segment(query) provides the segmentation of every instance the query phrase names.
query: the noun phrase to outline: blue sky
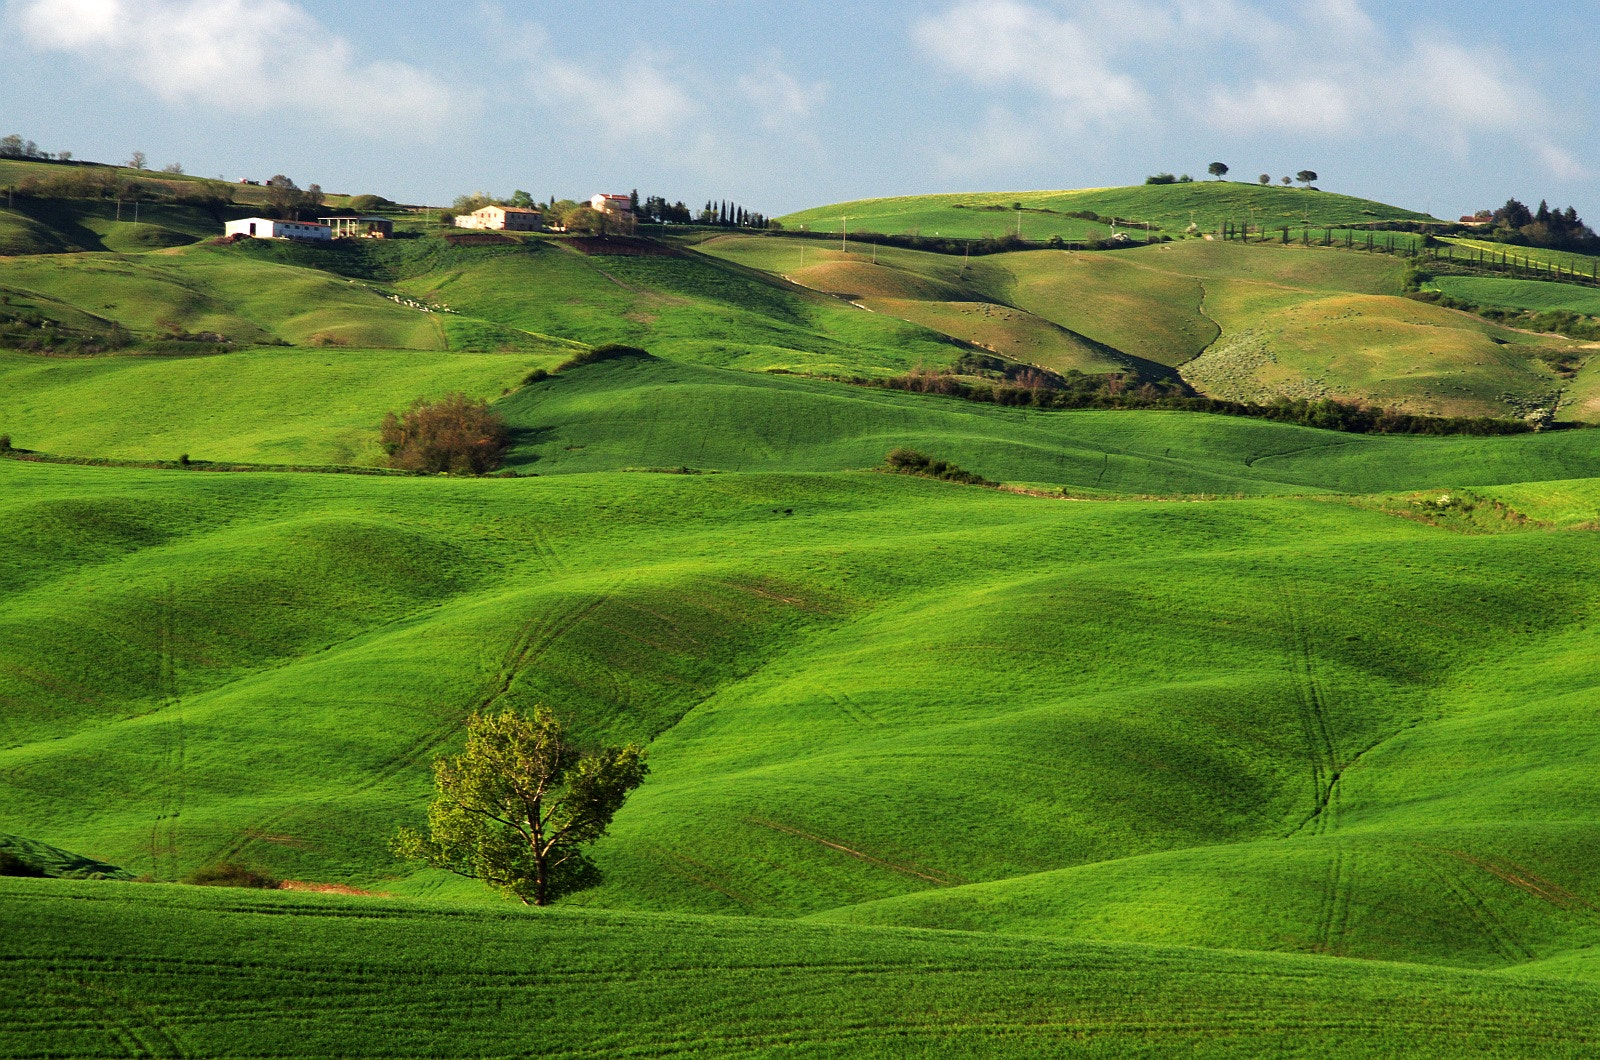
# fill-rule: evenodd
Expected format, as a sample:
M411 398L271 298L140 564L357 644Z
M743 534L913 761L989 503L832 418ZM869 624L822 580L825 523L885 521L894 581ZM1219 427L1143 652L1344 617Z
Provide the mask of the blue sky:
M1324 187L1451 216L1513 196L1569 205L1600 226L1600 55L1593 0L1424 2L1361 0L931 0L855 5L706 0L662 6L623 2L445 3L410 0L0 0L0 127L79 157L118 162L141 149L155 167L177 160L191 173L260 178L279 172L335 190L438 203L470 191L570 196L633 188L691 202L727 197L773 214L845 199L922 192L1086 187L1134 183L1159 170L1203 175L1208 161L1226 161L1238 179L1316 169Z

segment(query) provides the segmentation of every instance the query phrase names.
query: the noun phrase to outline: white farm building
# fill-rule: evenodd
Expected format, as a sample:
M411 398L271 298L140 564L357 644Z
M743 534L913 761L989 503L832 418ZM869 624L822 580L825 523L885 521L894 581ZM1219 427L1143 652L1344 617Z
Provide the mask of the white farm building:
M591 197L589 204L595 211L605 214L618 215L631 215L632 209L631 196L599 193Z
M312 222L289 221L256 217L225 222L225 232L226 236L243 236L258 238L313 240L332 240L332 230L330 225Z

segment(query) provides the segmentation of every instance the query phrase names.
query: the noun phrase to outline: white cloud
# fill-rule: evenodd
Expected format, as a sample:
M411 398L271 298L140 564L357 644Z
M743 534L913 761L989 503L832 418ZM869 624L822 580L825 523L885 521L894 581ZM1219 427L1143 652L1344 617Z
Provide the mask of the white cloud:
M461 101L432 75L404 63L360 61L350 44L327 29L303 9L287 0L13 0L9 9L23 41L36 50L69 53L113 76L128 77L168 103L210 105L233 111L258 112L284 108L310 111L347 129L393 135L402 130L436 132Z
M1328 135L1356 132L1356 109L1343 86L1325 78L1274 83L1257 80L1247 89L1215 88L1207 99L1206 114L1211 125L1231 132L1248 132L1266 129Z
M1063 18L1048 10L1008 0L967 0L938 17L921 20L914 29L915 39L931 57L978 84L993 87L1022 87L1045 97L1053 124L1078 130L1146 117L1150 97L1135 78L1112 70L1105 57L1114 49L1104 31L1115 28L1115 21Z
M1232 136L1372 137L1404 135L1466 155L1474 143L1490 137L1518 140L1559 177L1569 178L1584 168L1545 135L1527 132L1554 111L1540 91L1495 49L1463 46L1441 37L1396 40L1369 15L1363 0L1306 0L1290 8L1242 0L1059 0L1031 5L1018 0L960 0L941 14L916 21L911 35L927 56L946 69L997 95L990 102L1025 116L1009 123L1017 135L1037 136L1053 127L1065 132L1159 130L1192 124ZM992 150L1021 157L1021 146L1001 144L1007 125L989 112L975 138Z
M613 74L603 74L565 60L547 59L532 77L536 93L548 105L578 118L613 146L674 135L702 109L686 89L646 57L629 62L623 71Z
M991 173L1017 169L1043 161L1047 156L1047 144L1034 124L1001 107L991 107L976 130L957 145L956 149L939 152L937 162L940 172L949 177L960 179L981 179Z
M779 130L810 122L827 97L827 85L820 83L806 85L781 69L774 68L758 74L745 75L739 79L739 88L744 97L754 108L762 126L770 130Z

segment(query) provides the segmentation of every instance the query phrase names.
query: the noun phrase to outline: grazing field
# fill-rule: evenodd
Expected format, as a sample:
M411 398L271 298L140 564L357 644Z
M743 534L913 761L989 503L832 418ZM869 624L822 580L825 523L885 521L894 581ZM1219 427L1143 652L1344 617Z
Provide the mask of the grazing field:
M1600 316L1600 289L1545 281L1466 276L1440 276L1431 285L1450 297L1480 305L1505 307L1540 312L1559 310L1591 316Z
M121 325L138 338L159 339L187 333L210 333L242 345L277 343L301 346L431 349L445 349L446 337L438 316L390 300L371 288L309 270L251 260L222 248L205 247L169 254L44 256L0 259L0 292L35 301L39 309L54 317L50 307L60 305Z
M972 402L831 380L947 367L981 345L1025 364L1172 377L1227 396L1332 395L1439 411L1504 414L1588 392L1590 348L1402 298L1402 262L1339 250L1187 240L1113 252L1029 251L974 257L737 234L643 256L545 237L469 247L431 238L331 247L246 243L111 253L117 233L21 214L0 224L81 252L0 258L6 327L134 338L112 354L0 353L0 869L31 865L64 879L0 878L0 992L0 1055L1089 1055L1586 1056L1600 1047L1600 770L1593 621L1600 598L1600 443L1580 429L1484 438L1354 435L1178 411L1050 411ZM389 837L424 820L433 757L457 748L469 712L548 704L582 740L648 743L652 772L592 850L601 883L540 911L392 855ZM378 423L416 398L458 391L490 400L511 429L505 473L491 478L347 473L379 462ZM1240 185L1081 193L1103 211L1234 209ZM904 446L1006 486L992 489L888 472L884 455ZM176 885L224 862L283 881L283 889L246 891ZM1266 188L1256 208L1365 211L1372 203ZM568 364L603 341L648 348ZM1040 192L1033 220L1075 206Z
M385 412L400 412L417 397L435 398L458 391L494 400L536 366L549 368L571 353L568 348L551 340L543 354L503 355L343 349L308 350L273 347L202 356L121 356L90 358L54 358L0 350L0 432L9 433L17 447L66 456L172 461L185 452L197 460L278 464L370 464L380 461L378 430Z
M1451 245L1479 253L1489 262L1499 262L1537 269L1559 270L1573 273L1580 277L1594 277L1600 262L1600 256L1545 248L1501 243L1488 240L1452 238L1443 240Z
M897 444L927 450L992 479L1115 494L1247 494L1324 491L1358 493L1584 476L1600 471L1600 455L1587 432L1564 432L1495 439L1343 435L1246 419L1165 412L1033 411L792 378L679 365L655 359L625 359L572 370L519 391L499 404L516 431L511 465L541 474L681 467L725 471L829 471L873 467Z
M237 1055L247 1039L251 1056L504 1055L510 1045L545 1056L872 1055L968 1057L1240 1055L1579 1056L1592 1049L1600 994L1592 984L1366 962L1016 939L969 934L859 930L742 919L472 909L333 897L229 894L132 885L56 886L0 881L0 921L9 941L0 987L34 1001L0 1014L0 1054L51 1052L80 1057Z
M772 237L729 237L707 243L706 252L772 271L1024 362L1059 370L1124 371L1146 379L1168 377L1174 368L1201 393L1240 401L1269 401L1278 396L1343 399L1439 415L1518 415L1555 404L1563 382L1542 356L1564 351L1582 361L1588 357L1574 341L1533 336L1401 297L1403 263L1394 258L1327 248L1190 241L1111 252L1034 251L997 254L976 259L855 244L851 250Z
M1230 182L1198 181L1192 183L1081 190L928 195L864 200L814 208L778 218L786 228L825 232L849 231L968 238L1000 237L1017 233L1020 206L1021 235L1028 240L1105 238L1112 232L1108 223L1069 216L1076 212L1131 222L1130 233L1139 235L1147 221L1155 231L1178 236L1192 223L1202 232L1219 231L1224 221L1241 226L1248 223L1274 229L1282 225L1345 226L1392 220L1429 220L1426 215L1366 200L1331 193Z

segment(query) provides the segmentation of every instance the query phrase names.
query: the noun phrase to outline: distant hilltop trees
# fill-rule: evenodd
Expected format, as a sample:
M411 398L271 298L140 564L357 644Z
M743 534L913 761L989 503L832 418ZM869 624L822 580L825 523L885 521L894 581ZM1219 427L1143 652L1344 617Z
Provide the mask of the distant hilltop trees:
M1600 252L1600 238L1581 218L1572 205L1563 210L1552 210L1546 201L1541 201L1536 212L1513 197L1501 208L1488 215L1492 225L1491 238L1504 242L1544 247Z
M1194 180L1188 173L1178 177L1166 171L1145 177L1144 185L1168 185L1180 183L1190 183ZM1282 184L1287 187L1294 181L1298 181L1309 190L1319 177L1314 170L1303 169L1292 178L1288 176L1281 177ZM1208 174L1217 180L1222 180L1230 171L1230 166L1221 162L1213 162L1208 165ZM1272 184L1271 174L1263 173L1257 179L1257 183L1264 187Z

